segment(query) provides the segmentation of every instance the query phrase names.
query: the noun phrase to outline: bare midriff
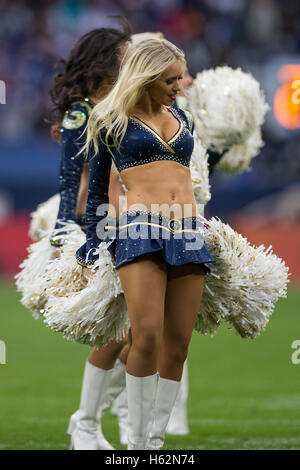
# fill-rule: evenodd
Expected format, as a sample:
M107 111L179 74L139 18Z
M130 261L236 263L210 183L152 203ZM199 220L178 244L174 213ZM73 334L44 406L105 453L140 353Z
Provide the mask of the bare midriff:
M180 218L194 216L198 215L196 203L192 187L190 169L179 163L172 161L163 160L149 163L125 169L120 174L128 191L126 195L127 197L120 205L120 212L131 210L144 210L174 218Z
M109 195L109 208L108 215L110 215L116 217L119 213L119 203L121 200L120 198L125 195L120 182L119 180L118 173L117 171L111 171L110 177L109 188L108 197Z

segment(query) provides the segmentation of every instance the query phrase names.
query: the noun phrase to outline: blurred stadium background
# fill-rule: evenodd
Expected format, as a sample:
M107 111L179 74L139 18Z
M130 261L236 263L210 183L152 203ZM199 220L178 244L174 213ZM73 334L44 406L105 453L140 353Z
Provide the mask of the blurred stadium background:
M101 26L117 26L117 22L109 16L118 15L127 17L135 32L159 31L185 51L190 72L194 76L203 69L225 64L251 72L261 84L270 107L264 127L265 146L253 162L251 171L232 176L215 173L212 178L212 198L207 207L206 215L220 216L255 244L273 245L274 251L290 265L292 287L289 298L279 303L266 333L253 342L238 339L224 328L215 339L193 340L191 359L191 392L188 405L193 434L183 440L171 438L167 442L170 448L300 448L299 420L300 416L299 369L290 360L292 341L296 339L299 328L300 241L300 106L292 102L292 83L300 77L300 3L293 0L28 0L0 0L0 83L5 85L5 99L0 99L0 236L1 318L0 337L7 345L7 366L0 365L1 378L2 423L10 423L0 428L0 449L67 449L67 438L63 435L69 414L76 409L79 397L81 372L88 351L80 345L67 343L32 319L19 304L12 285L13 278L30 242L28 235L29 214L39 204L57 192L60 155L59 146L51 140L48 125L44 121L49 109L49 92L56 62L67 55L76 40L87 31ZM107 417L109 436L117 446L115 418ZM200 354L205 364L198 373Z

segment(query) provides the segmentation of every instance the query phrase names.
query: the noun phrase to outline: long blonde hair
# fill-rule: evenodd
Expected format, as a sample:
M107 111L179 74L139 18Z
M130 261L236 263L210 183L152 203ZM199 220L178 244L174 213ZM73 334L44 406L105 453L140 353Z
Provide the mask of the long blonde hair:
M144 92L147 86L154 81L171 65L176 61L181 60L185 65L184 53L173 44L162 38L150 38L129 46L124 56L118 78L114 86L106 97L95 106L90 116L87 127L87 139L83 151L87 154L91 143L94 143L94 149L97 154L99 150L98 139L102 131L105 132L105 143L109 149L112 146L119 148L126 131L128 123L128 116Z

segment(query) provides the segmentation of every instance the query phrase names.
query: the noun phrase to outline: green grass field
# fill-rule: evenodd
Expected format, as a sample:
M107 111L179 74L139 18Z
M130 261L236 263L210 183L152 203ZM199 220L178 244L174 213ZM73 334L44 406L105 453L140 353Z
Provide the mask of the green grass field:
M194 334L190 348L189 359L190 393L188 403L190 434L182 437L168 436L164 449L300 449L300 365L295 365L291 362L292 342L300 338L299 306L300 300L300 291L294 288L289 291L288 299L280 300L265 332L254 340L243 340L225 326L220 329L214 338ZM1 320L0 339L6 343L6 364L0 365L0 449L55 450L69 449L69 438L65 432L70 415L78 408L83 368L90 348L77 344L68 342L45 326L41 321L35 321L19 302L19 296L13 289L2 284L0 288L1 298ZM103 429L106 436L117 449L123 449L118 440L117 419L107 411L103 421Z

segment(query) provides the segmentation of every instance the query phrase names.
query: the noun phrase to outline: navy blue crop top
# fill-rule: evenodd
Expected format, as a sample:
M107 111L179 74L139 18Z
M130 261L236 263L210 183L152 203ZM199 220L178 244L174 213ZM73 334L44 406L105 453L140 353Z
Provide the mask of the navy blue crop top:
M84 101L76 102L72 104L65 114L62 122L61 133L61 160L59 181L60 185L59 191L60 195L60 202L55 229L55 233L51 234L50 241L52 245L59 246L63 244L65 232L63 230L64 222L69 221L74 221L81 226L85 225L84 215L75 215L78 194L83 166L85 162L85 158L84 154L77 155L85 142L85 136L83 134L90 113L94 105L87 98ZM61 232L56 230L62 228Z
M170 110L178 121L178 129L173 137L166 142L157 133L141 120L133 116L129 118L125 135L118 151L115 147L111 148L112 155L99 138L99 153L94 156L92 152L89 160L90 166L90 176L87 205L86 208L86 229L87 241L76 253L77 260L81 265L86 266L92 265L96 259L94 251L105 237L98 225L107 215L107 211L103 205L100 213L96 214L97 209L100 205L108 203L108 195L109 177L112 159L112 157L119 172L128 168L146 164L151 162L163 160L171 160L188 167L193 150L194 142L192 135L193 128L191 120L187 116L181 109L174 109Z
M134 116L129 117L126 133L120 147L120 152L115 148L112 150L114 162L119 172L128 168L161 160L170 160L175 161L185 166L189 167L189 165L194 143L192 135L192 125L186 115L181 109L168 109L176 118L178 122L178 128L175 134L170 140L166 141L160 136L149 126L140 119Z

